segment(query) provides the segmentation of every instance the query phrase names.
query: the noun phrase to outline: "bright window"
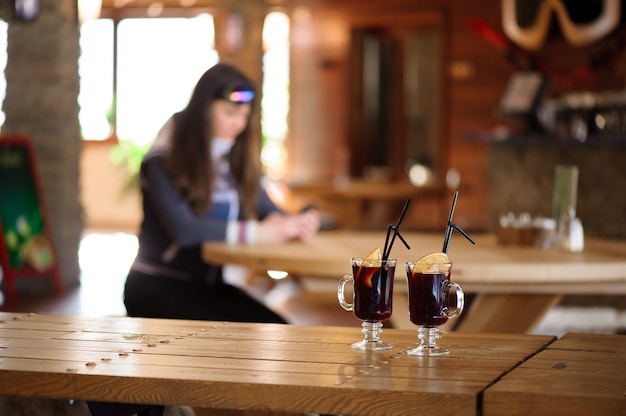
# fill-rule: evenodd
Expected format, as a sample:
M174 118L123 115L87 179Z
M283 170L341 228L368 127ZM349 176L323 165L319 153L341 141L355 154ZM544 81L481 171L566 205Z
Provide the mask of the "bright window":
M80 92L78 97L79 111L79 120L81 127L81 133L84 138L95 140L104 140L110 137L113 132L114 118L113 94L114 90L113 81L114 77L113 66L114 25L112 19L97 19L87 21L81 25L80 34L80 45L81 53L78 63L80 82Z
M268 14L265 19L263 31L263 42L264 46L263 67L264 74L263 89L263 95L261 105L261 119L263 139L262 160L266 173L271 178L280 179L284 174L286 156L283 144L287 134L289 101L289 36L290 24L288 16L284 13L277 11Z
M203 72L219 61L214 46L214 30L213 17L207 13L191 18L129 18L121 20L117 26L117 59L116 84L114 88L114 25L110 19L99 19L85 22L81 27L81 57L79 63L79 72L81 76L81 91L79 95L81 129L85 139L105 140L114 130L119 140L129 140L139 144L149 143L166 120L174 113L181 110L189 100L193 88Z
M80 29L80 55L78 64L80 81L79 106L79 120L83 138L89 140L106 140L114 134L120 139L142 145L149 143L166 120L174 113L183 109L190 97L192 91L201 74L220 60L214 46L214 18L209 14L201 14L192 18L125 18L116 25L112 19L102 18L83 22ZM283 12L271 12L266 17L263 34L264 46L263 68L264 72L263 97L261 101L263 142L262 160L270 177L280 178L283 173L285 154L283 142L287 134L287 121L289 102L289 17ZM6 67L7 23L0 20L0 71ZM6 87L5 77L0 75L0 99L4 99ZM0 125L4 124L5 114L0 111ZM116 44L117 48L117 71L114 67Z
M205 71L219 61L214 46L214 29L212 16L204 14L194 18L162 18L124 19L119 23L118 36L117 134L120 139L129 139L139 143L147 143L152 139L166 120L174 113L182 110L189 100L194 86Z

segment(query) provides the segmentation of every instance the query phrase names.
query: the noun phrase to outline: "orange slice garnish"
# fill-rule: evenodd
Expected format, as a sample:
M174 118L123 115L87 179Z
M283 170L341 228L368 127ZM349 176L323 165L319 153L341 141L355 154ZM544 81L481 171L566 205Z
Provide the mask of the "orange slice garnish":
M364 265L369 266L380 266L381 261L382 259L382 255L381 251L380 246L378 246L370 252L365 259L364 264Z
M370 252L363 261L358 270L356 275L361 275L363 272L362 267L368 267L370 268L375 267L381 267L382 255L380 246L378 246ZM368 287L372 287L373 283L371 279L373 278L373 274L366 277L362 282Z
M450 263L450 260L446 253L439 252L435 252L423 256L416 261L413 266L413 272L430 273L436 273L440 271L437 265Z

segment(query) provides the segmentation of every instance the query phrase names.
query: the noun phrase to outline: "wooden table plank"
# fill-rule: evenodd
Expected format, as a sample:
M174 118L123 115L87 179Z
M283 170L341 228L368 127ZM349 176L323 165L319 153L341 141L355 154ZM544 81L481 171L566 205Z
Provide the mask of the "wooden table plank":
M522 364L486 391L484 395L484 415L566 415L570 416L583 415L626 415L626 336L620 335L588 334L567 334L546 349Z
M452 350L450 356L431 358L408 356L405 351L417 342L416 331L386 330L382 335L397 346L393 350L382 352L366 352L351 350L350 344L363 336L357 328L353 328L210 322L130 318L94 318L4 314L0 318L0 394L33 397L60 398L154 404L184 404L198 407L340 414L387 415L407 415L422 411L446 415L475 415L483 391L496 380L552 342L554 337L518 335L448 333L441 338L441 343Z

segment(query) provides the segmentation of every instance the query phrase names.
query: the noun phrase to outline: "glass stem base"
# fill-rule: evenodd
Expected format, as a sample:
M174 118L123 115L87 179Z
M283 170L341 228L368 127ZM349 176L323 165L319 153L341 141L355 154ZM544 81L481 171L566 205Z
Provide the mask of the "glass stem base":
M420 340L420 344L418 347L408 350L407 354L411 355L426 356L440 356L449 354L449 351L438 346L436 340L440 337L439 332L439 328L435 327L419 326L418 329L418 339Z
M385 350L392 349L394 345L383 342L380 338L383 326L382 322L374 321L364 321L362 324L362 331L364 335L364 339L351 345L353 349L364 350Z

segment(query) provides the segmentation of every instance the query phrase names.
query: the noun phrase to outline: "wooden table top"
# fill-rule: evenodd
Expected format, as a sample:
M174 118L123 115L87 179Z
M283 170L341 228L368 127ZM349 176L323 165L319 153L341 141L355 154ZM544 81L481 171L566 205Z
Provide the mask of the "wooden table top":
M561 293L626 294L626 242L586 238L584 251L580 253L569 253L554 249L543 250L535 247L505 246L498 245L494 235L471 235L477 244L472 245L456 232L452 238L448 253L453 263L452 279L462 285L464 290L494 293L515 291L533 293ZM294 274L336 280L350 271L350 258L364 256L377 246L384 247L385 232L349 231L322 231L312 240L306 243L298 242L274 245L230 245L223 243L206 242L203 247L203 257L205 261L220 264L234 263L256 270L283 270ZM411 247L408 251L397 238L390 256L399 259L396 271L396 285L405 285L406 278L403 263L431 252L441 251L443 243L443 234L406 232L402 234Z
M555 340L551 336L447 333L440 340L440 344L451 351L450 356L425 358L406 355L405 351L417 342L416 331L385 330L381 338L396 345L393 350L377 353L351 350L350 343L363 338L359 328L256 324L131 318L125 317L92 318L48 315L0 313L0 395L155 404L174 404L213 408L370 415L414 415L418 413L444 415L476 415L484 389Z
M626 335L581 334L569 333L561 338L508 374L500 381L488 389L485 394L483 411L485 416L507 415L516 416L548 415L553 416L626 415Z

